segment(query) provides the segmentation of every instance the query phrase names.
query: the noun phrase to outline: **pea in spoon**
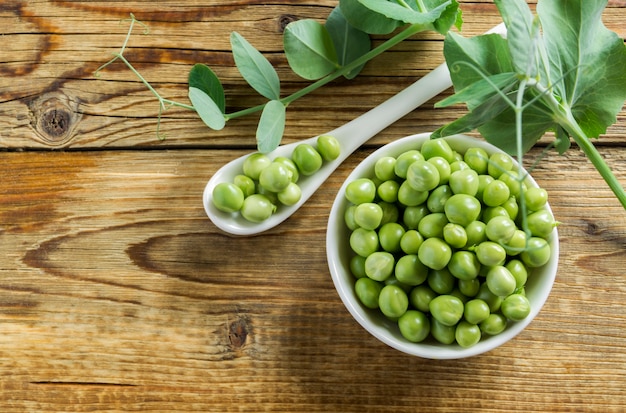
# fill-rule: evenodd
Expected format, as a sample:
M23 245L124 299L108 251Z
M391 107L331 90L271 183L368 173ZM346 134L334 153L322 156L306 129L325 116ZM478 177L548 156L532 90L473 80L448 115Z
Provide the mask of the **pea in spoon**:
M245 155L226 164L211 177L206 186L203 195L204 208L208 216L217 227L230 234L243 236L257 234L277 226L298 210L326 180L339 165L360 146L384 129L435 96L452 86L449 70L444 63L396 95L357 118L325 134L334 136L339 142L341 149L340 156L333 161L325 162L317 172L309 176L301 175L298 184L303 192L300 201L291 206L280 205L271 217L259 223L250 222L237 213L228 213L218 210L213 204L212 193L215 186L222 182L233 182L235 176L242 173L244 159L250 155ZM280 146L267 155L272 159L281 156L290 157L295 147L300 144L307 143L314 146L318 136ZM504 25L500 24L488 32L504 34Z

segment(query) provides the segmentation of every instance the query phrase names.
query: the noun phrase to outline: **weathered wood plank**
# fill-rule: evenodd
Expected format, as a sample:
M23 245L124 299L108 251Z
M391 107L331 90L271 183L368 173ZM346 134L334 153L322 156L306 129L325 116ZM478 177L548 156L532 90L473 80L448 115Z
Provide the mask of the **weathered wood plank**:
M140 27L135 30L126 55L164 97L187 103L187 71L197 62L209 64L225 83L229 112L264 102L242 81L233 63L228 39L230 31L238 31L260 48L277 67L283 83L283 94L291 93L308 84L290 72L282 52L282 25L293 18L324 19L337 2L329 0L313 4L293 0L260 5L253 1L221 2L187 2L182 6L174 2L90 2L14 1L0 7L0 26L4 45L0 52L0 147L23 148L168 147L188 146L219 147L226 145L253 147L257 116L234 120L222 131L209 131L193 112L171 109L165 115L161 130L168 138L163 142L156 137L158 103L146 88L119 62L109 67L97 79L93 73L122 45L128 26L119 22L133 12L150 26L150 34L143 36ZM424 34L400 45L384 57L370 62L361 76L352 82L338 81L290 106L285 142L319 134L320 120L339 126L404 88L442 62L440 36ZM458 108L431 110L434 100L391 127L390 132L395 138L419 131L429 131L458 116ZM495 6L489 2L464 2L465 35L480 34L499 21ZM626 7L622 1L611 2L611 13L607 14L606 25L626 38L623 22L626 18ZM618 125L611 132L611 141L622 141L626 135L623 126L626 112L621 112ZM343 98L347 93L354 97L348 102Z
M163 411L378 411L392 405L396 412L414 411L416 405L428 411L620 411L626 403L624 364L626 360L626 318L624 314L623 252L626 245L626 217L608 189L598 185L597 174L582 155L574 151L563 157L549 155L533 174L550 193L552 207L560 224L561 268L550 299L536 320L518 337L498 350L467 360L437 362L406 356L379 343L351 319L334 290L325 261L324 243L326 220L332 201L344 177L372 148L356 152L293 219L262 236L238 239L221 234L204 215L200 195L207 179L223 162L244 152L231 150L123 151L0 153L0 223L0 343L0 404L5 412L122 410ZM622 149L604 152L622 182L626 181L626 155Z

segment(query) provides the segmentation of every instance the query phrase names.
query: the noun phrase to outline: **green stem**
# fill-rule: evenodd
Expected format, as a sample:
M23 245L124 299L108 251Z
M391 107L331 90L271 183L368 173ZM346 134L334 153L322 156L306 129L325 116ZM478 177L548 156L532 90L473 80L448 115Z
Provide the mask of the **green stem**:
M423 25L414 24L408 27L393 37L384 42L375 48L364 54L349 64L319 80L288 96L279 100L284 104L287 105L296 100L338 78L364 64L399 43L424 29ZM263 110L265 103L260 105L225 115L227 119L237 118L246 115Z

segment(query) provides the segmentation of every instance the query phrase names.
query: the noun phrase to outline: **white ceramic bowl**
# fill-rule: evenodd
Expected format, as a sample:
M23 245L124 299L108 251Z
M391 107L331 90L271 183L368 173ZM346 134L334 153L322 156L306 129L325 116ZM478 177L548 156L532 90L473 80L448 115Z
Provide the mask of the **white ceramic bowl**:
M429 132L406 137L386 145L376 151L359 164L347 178L338 193L330 213L327 231L327 257L332 279L340 297L348 310L357 321L371 334L388 345L403 352L420 357L434 359L455 359L477 355L493 349L509 341L524 329L537 315L547 299L555 279L558 263L559 249L557 229L550 235L551 257L548 263L542 267L534 269L529 276L525 291L531 303L531 313L522 321L509 323L504 331L498 335L492 336L484 335L479 343L469 348L462 348L456 344L448 345L438 343L429 337L422 343L413 343L402 337L396 323L390 321L378 310L371 310L361 304L354 291L354 277L350 274L349 264L352 254L349 244L350 232L344 224L344 211L349 204L344 195L346 186L355 179L363 177L372 177L375 161L384 156L396 156L410 149L419 149L424 141L429 140ZM463 154L469 147L479 147L484 149L490 154L503 151L483 141L462 134L445 138L452 148Z

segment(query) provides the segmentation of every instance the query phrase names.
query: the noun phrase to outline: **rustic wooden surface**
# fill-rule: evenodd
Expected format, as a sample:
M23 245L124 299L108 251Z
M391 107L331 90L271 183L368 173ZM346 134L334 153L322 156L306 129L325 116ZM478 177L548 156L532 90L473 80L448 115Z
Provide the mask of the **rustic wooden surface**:
M0 266L0 412L160 411L407 412L626 411L626 258L626 213L580 151L546 157L533 174L549 192L561 235L560 269L549 301L534 322L513 341L487 354L457 361L432 361L408 356L378 342L349 317L333 286L325 260L325 226L331 203L343 179L356 164L379 145L412 133L429 131L462 113L462 107L433 110L434 100L393 125L348 159L302 210L278 228L255 238L232 238L220 232L205 216L200 197L206 181L221 164L254 149L255 116L235 120L220 132L209 132L193 113L178 108L166 112L161 128L166 140L156 138L157 102L122 64L113 64L96 79L93 72L123 44L130 12L150 26L149 35L133 34L127 56L165 97L185 102L187 72L194 62L208 63L224 81L230 109L243 108L261 102L237 74L230 53L228 34L235 29L262 49L279 70L286 94L306 84L289 71L281 51L281 28L294 18L325 18L337 1L306 2L301 0L109 1L4 0L0 5ZM355 81L338 81L290 105L285 143L321 133L355 117L394 94L442 62L440 37L426 33L406 42L371 63ZM622 183L626 185L626 111L621 111L617 122L597 144ZM492 1L463 2L466 35L479 34L499 22ZM626 1L611 1L605 15L605 25L626 38ZM532 151L529 162L540 153L540 147Z

